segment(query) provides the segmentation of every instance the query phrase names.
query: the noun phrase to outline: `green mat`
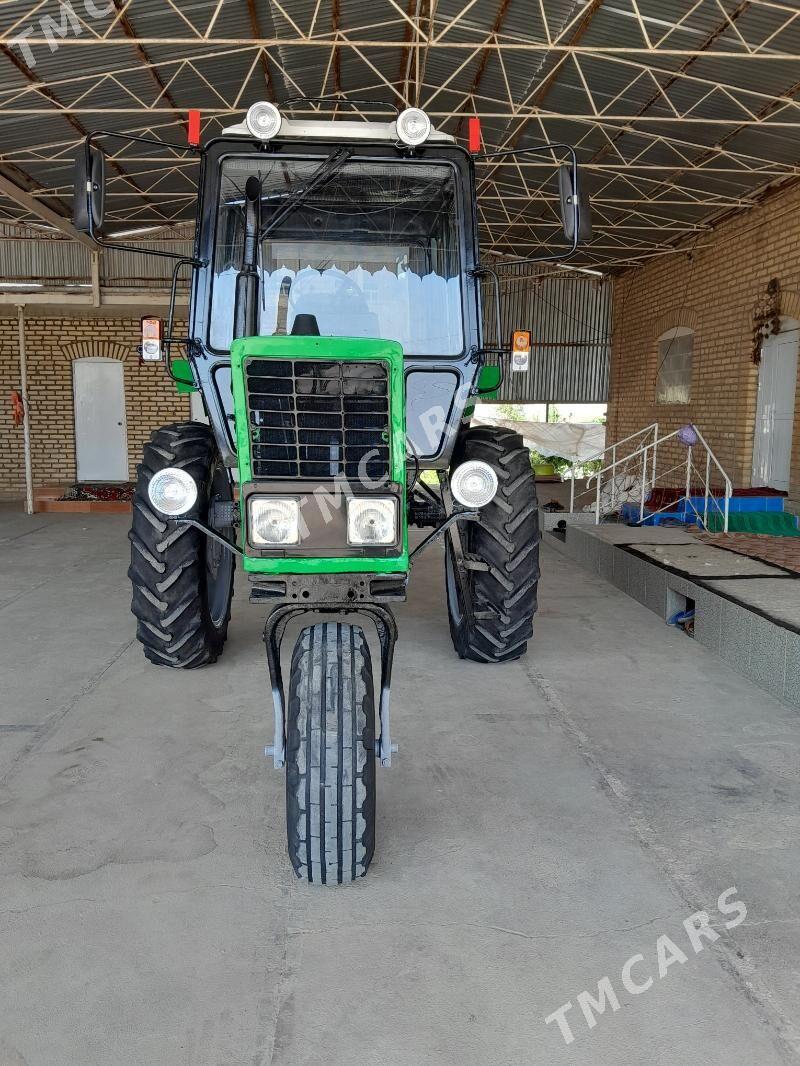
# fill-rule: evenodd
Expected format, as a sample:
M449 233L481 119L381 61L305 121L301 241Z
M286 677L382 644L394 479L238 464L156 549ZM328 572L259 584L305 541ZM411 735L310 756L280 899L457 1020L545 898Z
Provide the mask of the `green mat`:
M795 537L800 536L800 531L797 526L797 517L789 513L775 512L744 512L729 514L728 531L732 533L767 534L775 536L788 536ZM723 532L723 517L716 512L708 514L708 531L714 533Z

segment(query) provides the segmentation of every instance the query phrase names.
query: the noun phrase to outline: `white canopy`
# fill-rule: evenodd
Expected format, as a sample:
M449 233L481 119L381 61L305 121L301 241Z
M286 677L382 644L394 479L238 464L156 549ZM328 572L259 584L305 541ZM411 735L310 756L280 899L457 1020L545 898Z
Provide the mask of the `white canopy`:
M507 419L482 412L480 416L475 416L475 422L510 429L520 433L526 445L544 455L556 455L577 463L585 462L598 456L605 449L606 431L605 425L594 423L549 423Z

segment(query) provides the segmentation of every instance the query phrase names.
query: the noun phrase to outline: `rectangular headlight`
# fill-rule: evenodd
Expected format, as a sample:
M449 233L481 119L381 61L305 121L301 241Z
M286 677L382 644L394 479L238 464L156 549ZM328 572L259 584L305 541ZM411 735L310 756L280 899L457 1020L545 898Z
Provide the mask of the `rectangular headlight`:
M348 544L361 546L394 544L397 539L397 500L393 497L355 497L347 499L347 534Z
M299 500L290 498L274 498L254 496L249 498L249 534L251 543L256 546L277 547L296 545L300 540L300 515Z

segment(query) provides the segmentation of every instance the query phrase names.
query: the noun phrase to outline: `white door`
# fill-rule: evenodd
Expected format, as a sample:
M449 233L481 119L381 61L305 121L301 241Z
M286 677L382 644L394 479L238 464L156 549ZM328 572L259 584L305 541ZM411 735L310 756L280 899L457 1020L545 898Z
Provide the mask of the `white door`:
M98 358L87 358L73 361L73 378L77 476L79 481L111 482L128 480L128 455L126 430L123 364L117 360Z
M799 325L794 320L784 319L781 334L769 337L763 344L760 364L756 423L754 443L752 485L788 491L789 487L798 361Z

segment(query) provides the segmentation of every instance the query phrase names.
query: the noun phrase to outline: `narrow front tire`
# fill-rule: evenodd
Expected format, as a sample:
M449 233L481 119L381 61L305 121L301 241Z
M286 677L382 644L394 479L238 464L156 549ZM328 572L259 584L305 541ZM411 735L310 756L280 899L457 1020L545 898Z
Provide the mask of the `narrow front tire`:
M375 778L375 716L371 656L361 627L330 621L302 629L293 652L287 709L286 798L288 853L297 877L316 883L333 884L349 882L365 875L374 854L376 793Z

